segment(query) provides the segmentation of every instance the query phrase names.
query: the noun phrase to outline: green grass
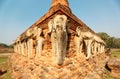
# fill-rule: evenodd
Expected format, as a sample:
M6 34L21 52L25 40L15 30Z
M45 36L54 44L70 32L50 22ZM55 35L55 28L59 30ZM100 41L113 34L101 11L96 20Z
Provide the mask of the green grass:
M11 76L9 69L8 62L8 56L1 56L0 59L0 69L4 70L3 71L7 70L7 73L4 74L0 76L0 79L12 79ZM5 53L13 53L13 48L1 48L0 50L0 54Z
M9 70L8 61L8 57L0 57L0 69L5 70L7 70L7 73L3 74L5 75L0 76L0 79L11 79L11 75Z
M103 79L119 79L111 76L109 71L106 70L106 74L104 75Z
M118 59L120 59L120 49L112 49L111 52L111 58Z
M120 49L111 49L111 58L114 59L120 59ZM111 76L109 71L106 70L106 74L105 74L103 79L119 79Z
M9 57L0 57L0 64L4 62L7 62L8 58Z
M120 52L112 52L112 56L111 54L112 58L119 59L120 59Z

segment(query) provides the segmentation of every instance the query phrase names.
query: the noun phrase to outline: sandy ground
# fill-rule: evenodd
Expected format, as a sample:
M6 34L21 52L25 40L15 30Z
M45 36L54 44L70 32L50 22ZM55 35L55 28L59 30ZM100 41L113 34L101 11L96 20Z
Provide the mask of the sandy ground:
M7 57L11 55L13 53L2 53L1 52L0 57Z

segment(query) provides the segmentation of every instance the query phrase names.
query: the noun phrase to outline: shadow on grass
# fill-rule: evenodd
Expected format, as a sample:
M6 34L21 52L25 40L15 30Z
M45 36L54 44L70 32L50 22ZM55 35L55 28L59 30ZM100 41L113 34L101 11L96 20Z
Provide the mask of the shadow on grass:
M0 70L0 76L8 72L7 71L7 70L4 71Z
M120 59L120 49L111 49L111 57L109 58L116 59ZM111 71L106 65L106 73L104 74L104 78L102 79L119 79L117 78L116 78L110 75L110 71Z
M12 79L11 76L9 69L8 62L8 57L0 57L0 79Z

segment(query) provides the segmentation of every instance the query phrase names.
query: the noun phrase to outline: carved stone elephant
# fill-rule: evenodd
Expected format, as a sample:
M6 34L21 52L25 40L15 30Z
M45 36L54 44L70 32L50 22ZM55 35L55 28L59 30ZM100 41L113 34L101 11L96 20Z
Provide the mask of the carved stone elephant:
M77 36L76 34L75 38L75 42L77 53L81 53L82 47L85 46L84 48L86 49L84 53L85 53L86 59L89 59L93 53L93 55L95 55L101 53L105 51L105 43L100 37L93 33L88 30L83 29L83 28L78 26L76 29Z
M74 39L75 44L76 48L76 52L78 56L79 55L82 53L83 43L82 30L81 32L80 27L77 27L76 30L76 35Z
M68 21L66 16L64 15L56 15L55 17L48 22L48 25L49 31L51 34L52 49L52 52L56 59L56 63L59 65L62 65L64 61L66 53L68 38L68 33L67 35L68 27Z
M41 36L42 30L41 28L38 28L36 34L36 42L37 40L36 53L37 55L35 56L39 56L43 48L44 38Z
M105 45L106 45L104 41L98 36L94 35L94 40L96 43L95 47L96 49L95 48L96 54L97 54L105 52Z
M35 34L35 33L37 29L37 26L30 28L26 31L26 36L28 37L32 35L33 35L34 38Z
M93 34L90 32L86 30L87 31L83 31L83 29L82 28L78 26L76 29L77 36L75 38L75 43L77 52L78 53L76 54L81 53L83 46L85 46L85 53L84 51L86 59L90 58L91 54L91 47L93 40ZM84 42L86 43L83 43ZM84 44L86 45L83 45Z

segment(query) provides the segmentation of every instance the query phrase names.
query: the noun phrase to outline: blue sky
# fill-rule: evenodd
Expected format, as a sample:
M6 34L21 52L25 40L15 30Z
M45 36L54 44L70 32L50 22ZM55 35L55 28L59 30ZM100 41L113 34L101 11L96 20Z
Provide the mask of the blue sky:
M36 21L46 13L50 7L52 0L0 0L0 42L8 44L14 43L13 42L16 38L16 37L22 33ZM69 1L69 5L73 13L80 19L85 23L93 30L96 32L105 32L112 36L120 38L120 4L120 0L67 0Z

